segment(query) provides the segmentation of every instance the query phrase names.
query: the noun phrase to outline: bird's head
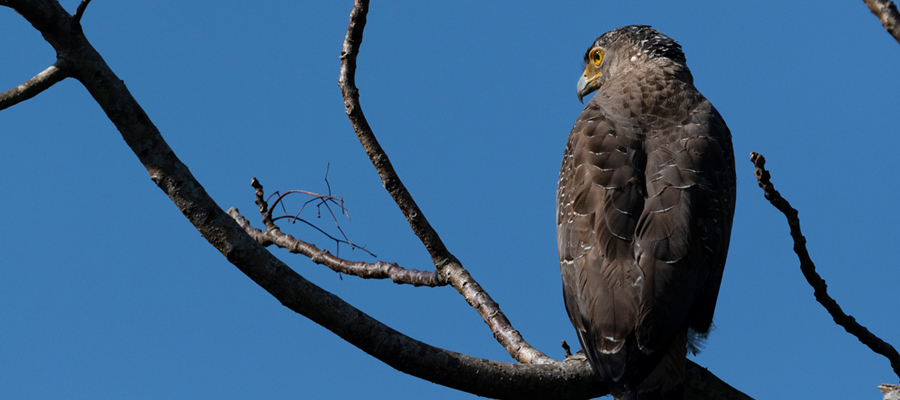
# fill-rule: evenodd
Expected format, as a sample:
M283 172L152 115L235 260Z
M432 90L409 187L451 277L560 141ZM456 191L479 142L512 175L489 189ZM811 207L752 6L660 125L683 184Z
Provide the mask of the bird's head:
M605 33L596 39L586 52L584 58L585 69L577 84L577 96L583 103L583 97L597 90L610 79L618 75L624 74L638 67L650 64L655 60L664 59L684 66L685 57L679 44L674 40L654 29L649 26L639 25L632 25L619 28Z

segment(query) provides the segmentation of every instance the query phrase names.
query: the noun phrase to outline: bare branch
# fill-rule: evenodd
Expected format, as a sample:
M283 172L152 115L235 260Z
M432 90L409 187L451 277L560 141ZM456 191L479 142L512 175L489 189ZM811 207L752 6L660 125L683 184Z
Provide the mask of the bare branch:
M57 62L27 81L18 86L0 94L0 111L33 97L69 76L68 69L68 63L59 59Z
M264 232L251 226L249 221L238 212L237 208L232 208L227 211L247 233L259 243L264 246L274 245L287 249L292 253L305 255L315 263L324 265L337 272L366 279L390 279L397 284L410 284L416 286L427 286L434 287L447 285L446 281L441 280L439 275L435 272L405 269L397 264L379 261L374 263L367 263L359 261L350 261L334 256L326 250L319 249L314 245L295 238L276 229Z
M341 70L339 83L344 99L345 111L360 141L382 180L383 185L388 191L399 207L417 236L422 241L439 270L445 265L452 262L459 262L449 252L437 234L431 226L396 173L387 155L379 144L362 111L359 101L359 92L355 85L356 60L362 40L368 6L368 0L357 0L350 16L350 21L341 56Z
M401 334L305 279L275 257L251 237L228 215L218 206L166 143L155 126L125 86L104 61L79 30L73 29L70 17L57 2L48 0L6 0L13 8L39 30L58 53L69 54L73 65L73 74L86 88L121 133L123 138L147 170L151 178L208 241L233 264L287 307L330 330L350 343L398 370L443 385L483 396L498 398L589 398L605 394L587 363L555 362L551 365L525 365L485 360L433 347Z
M397 204L415 233L426 247L439 274L445 277L451 284L482 317L498 341L516 361L527 363L549 363L553 360L526 342L519 332L514 329L497 304L471 276L456 258L449 252L414 201L396 173L387 155L377 141L362 111L359 101L359 92L355 84L356 62L362 40L368 6L368 0L357 0L354 5L341 55L341 70L339 83L344 99L345 111L362 145L381 178L383 184Z
M80 22L88 4L89 4L91 0L82 0L75 12L72 19L72 23L80 27Z
M900 14L894 2L890 0L863 0L873 14L875 14L881 22L884 27L895 39L900 44Z
M82 83L121 133L123 138L147 170L151 178L205 238L234 265L288 308L311 319L360 349L402 372L442 385L482 396L498 398L541 399L547 398L576 399L597 397L606 393L583 358L552 362L548 365L528 365L498 362L472 357L430 346L401 334L305 279L275 257L246 233L236 221L218 206L166 143L155 126L127 89L87 40L58 2L49 0L0 0L0 5L10 6L29 21L60 54L66 54L72 65L72 75ZM701 368L690 362L687 367L691 375Z
M273 222L282 219L287 219L291 220L291 225L299 221L318 231L336 243L338 250L335 254L339 256L339 247L341 243L348 244L351 248L351 250L358 249L369 254L371 257L377 257L377 255L362 246L357 245L348 241L336 238L314 224L310 223L310 222L296 216L285 215L279 217L273 218ZM346 235L344 235L345 239L346 239ZM339 231L340 227L338 227Z
M324 265L337 272L360 277L366 279L389 279L399 284L411 284L415 286L444 286L448 284L438 273L404 268L395 263L380 262L370 263L349 261L338 257L309 243L297 239L290 235L283 233L270 217L271 210L275 206L268 207L264 195L263 185L254 177L250 183L255 189L255 201L261 210L267 210L267 212L261 212L264 223L268 226L265 232L251 226L248 220L240 214L238 210L234 208L229 209L228 213L251 237L264 246L274 245L287 249L292 253L305 255L315 263Z
M785 215L790 227L790 233L794 242L794 250L800 261L800 268L808 283L813 287L816 300L830 313L835 322L875 352L884 356L889 360L895 373L900 377L900 354L890 345L873 334L860 324L851 316L845 314L837 302L828 295L826 283L817 272L814 264L810 257L806 247L806 240L801 231L798 211L792 208L787 200L783 198L770 181L771 177L769 172L765 168L765 158L760 154L753 152L750 157L755 167L755 174L759 185L764 191L765 197L771 204Z

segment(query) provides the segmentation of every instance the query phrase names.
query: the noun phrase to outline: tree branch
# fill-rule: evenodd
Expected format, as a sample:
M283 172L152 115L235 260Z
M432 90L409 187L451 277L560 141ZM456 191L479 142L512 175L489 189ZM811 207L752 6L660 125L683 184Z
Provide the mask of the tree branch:
M30 99L55 84L69 77L68 68L68 63L62 60L57 60L54 64L27 81L16 87L8 90L0 94L0 111L26 100Z
M900 44L900 14L894 2L890 0L863 0L873 14L875 14L881 22L884 27L895 39Z
M29 21L71 65L71 75L82 83L119 131L125 141L148 171L151 179L170 199L211 245L221 252L229 261L288 308L311 319L360 349L402 372L442 385L486 397L527 399L558 398L580 399L603 395L607 392L598 382L586 360L575 356L563 362L553 361L547 365L529 365L485 360L430 346L401 334L305 279L275 257L245 232L238 223L218 206L166 143L155 126L125 86L91 45L58 2L49 0L0 0L0 5L10 6ZM689 373L693 373L699 367L689 362Z
M252 238L228 215L218 206L175 154L121 80L117 77L78 29L74 29L71 18L57 2L46 0L5 0L9 5L31 22L57 51L70 57L73 67L73 76L83 84L117 128L126 142L149 172L151 178L208 241L233 264L287 307L330 330L350 343L398 370L442 385L483 396L498 398L585 398L603 395L605 391L597 382L586 362L574 363L555 362L551 365L525 365L484 360L430 346L399 333L303 278L275 257Z
M228 209L228 214L252 237L263 246L275 245L287 249L292 253L305 255L315 263L324 265L337 272L355 276L366 279L390 279L397 284L411 284L415 286L444 286L449 283L444 280L435 272L406 269L395 263L389 263L380 261L375 263L354 262L343 259L331 254L326 250L321 250L314 245L297 239L290 235L283 233L271 218L271 209L265 199L262 185L255 178L251 181L256 193L255 201L261 211L263 221L267 228L265 232L251 226L249 221L235 208Z
M816 300L830 313L835 322L875 352L882 355L888 359L895 373L900 377L900 354L889 344L883 341L857 322L853 317L845 314L837 302L828 295L826 283L817 272L814 264L810 257L806 247L806 240L801 231L798 211L792 208L787 200L783 198L770 181L771 177L769 172L765 168L765 158L760 154L753 152L750 157L755 167L755 175L759 185L764 191L765 197L771 204L785 215L790 227L790 233L794 242L794 250L800 261L800 268L808 283L813 287Z
M422 242L431 256L438 273L451 284L482 317L498 341L515 360L525 363L549 363L553 360L526 342L519 332L514 329L497 304L472 277L456 258L449 252L414 201L396 173L387 155L379 144L362 111L359 100L359 92L355 84L356 62L362 40L369 0L357 0L350 16L350 21L341 56L341 69L339 84L344 99L345 111L362 145L381 178L383 185L397 204L416 235Z
M74 14L72 20L73 24L80 26L80 22L87 7L91 0L81 0L81 1Z

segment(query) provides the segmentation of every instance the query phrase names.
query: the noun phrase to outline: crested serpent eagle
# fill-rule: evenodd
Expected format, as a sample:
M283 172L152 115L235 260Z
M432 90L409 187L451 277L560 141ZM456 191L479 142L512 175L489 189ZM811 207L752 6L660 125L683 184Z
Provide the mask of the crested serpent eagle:
M607 32L595 40L584 56L585 69L576 87L579 99L596 91L571 129L560 172L557 196L558 247L565 306L589 362L617 399L682 399L687 338L704 337L710 330L729 243L735 202L736 184L731 134L720 114L695 87L680 44L649 26L627 26Z

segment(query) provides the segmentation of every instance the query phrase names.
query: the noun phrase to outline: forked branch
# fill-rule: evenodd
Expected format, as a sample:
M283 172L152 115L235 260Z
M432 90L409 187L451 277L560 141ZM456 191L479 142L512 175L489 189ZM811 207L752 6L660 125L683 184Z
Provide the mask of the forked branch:
M794 243L794 250L800 261L800 268L808 283L813 287L816 300L830 313L835 322L875 352L884 356L889 360L895 373L900 377L900 356L894 347L880 339L863 326L856 322L855 318L844 313L838 303L828 295L826 283L816 271L816 267L811 259L806 247L806 239L802 234L797 210L793 209L788 201L782 197L771 182L771 175L765 168L765 158L760 154L753 152L750 157L755 167L755 175L759 185L764 191L765 197L776 208L786 216Z

